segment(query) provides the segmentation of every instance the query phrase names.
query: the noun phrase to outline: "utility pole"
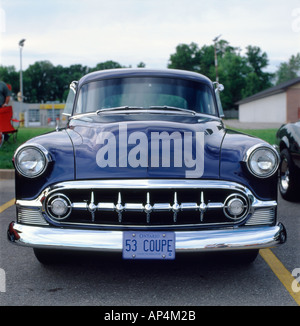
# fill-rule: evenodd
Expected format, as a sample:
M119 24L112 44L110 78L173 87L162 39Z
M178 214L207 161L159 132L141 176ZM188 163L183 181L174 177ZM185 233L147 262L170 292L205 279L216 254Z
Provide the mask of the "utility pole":
M216 82L219 82L218 71L218 66L217 53L216 44L219 39L222 36L220 35L218 36L213 39L214 45L214 52L215 62L216 78Z
M23 39L19 41L20 55L20 94L19 92L18 96L19 94L18 99L22 104L24 96L23 95L23 84L22 67L22 51L25 41L25 39Z

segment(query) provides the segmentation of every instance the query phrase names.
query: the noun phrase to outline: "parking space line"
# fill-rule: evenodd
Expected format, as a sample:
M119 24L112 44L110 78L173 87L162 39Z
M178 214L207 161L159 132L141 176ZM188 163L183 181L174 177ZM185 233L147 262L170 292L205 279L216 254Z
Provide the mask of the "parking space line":
M293 283L297 281L295 279L290 273L281 262L270 249L262 249L261 251L260 249L260 254L265 261L280 281L285 287L289 293L298 305L300 306L300 291L296 292L293 291L292 286Z
M15 198L12 199L4 204L0 206L0 214L10 207L14 205L15 203Z

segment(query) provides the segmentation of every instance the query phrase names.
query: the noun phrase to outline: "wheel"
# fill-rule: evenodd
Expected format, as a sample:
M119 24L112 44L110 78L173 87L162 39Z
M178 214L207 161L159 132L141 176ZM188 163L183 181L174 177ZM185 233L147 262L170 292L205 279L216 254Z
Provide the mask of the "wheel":
M285 200L292 201L299 200L298 189L299 189L298 182L299 177L298 172L296 167L292 161L289 151L287 149L283 149L280 154L281 156L281 162L279 172L279 188L281 195Z

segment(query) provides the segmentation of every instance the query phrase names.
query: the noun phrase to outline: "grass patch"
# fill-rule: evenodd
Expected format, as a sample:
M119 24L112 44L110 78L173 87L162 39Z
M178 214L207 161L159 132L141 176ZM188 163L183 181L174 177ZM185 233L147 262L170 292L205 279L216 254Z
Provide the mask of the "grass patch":
M16 149L25 142L30 139L34 137L54 130L53 128L19 128L16 139L15 143L13 135L10 136L9 140L4 142L0 148L0 169L13 169L12 158Z
M266 141L271 144L271 145L276 144L276 134L278 129L243 129L229 128L243 133L254 136Z

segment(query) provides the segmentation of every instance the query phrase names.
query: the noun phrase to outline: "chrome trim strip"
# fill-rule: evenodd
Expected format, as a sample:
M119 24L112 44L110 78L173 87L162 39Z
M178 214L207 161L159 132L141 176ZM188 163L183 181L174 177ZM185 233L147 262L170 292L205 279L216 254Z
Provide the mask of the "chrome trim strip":
M148 230L152 231L166 229L170 230L187 229L197 229L207 227L237 227L240 221L236 222L232 221L216 223L205 223L205 222L193 224L175 224L148 225L147 223L150 223L150 214L146 214L146 222L144 225L140 225L112 224L96 223L92 224L84 223L74 223L76 222L68 223L60 223L57 221L55 221L55 225L59 227L67 227L71 228L74 227L78 227L82 229L91 229L93 226L99 229L124 230L134 230L139 229L144 230ZM174 223L176 223L174 216L176 220L177 216L174 214L173 219ZM121 220L120 223L122 222L122 215L120 215ZM200 213L199 218L200 220Z
M37 208L42 208L42 205L41 196L36 199L32 200L17 200L16 202L16 206L19 207Z
M33 200L26 200L18 199L17 204L21 206L41 207L42 199L50 194L59 190L69 190L114 189L171 189L175 188L184 189L189 189L193 188L198 189L212 189L216 188L220 189L229 189L243 192L251 196L251 192L245 187L239 184L233 182L219 181L213 180L209 181L199 180L188 180L184 179L174 180L162 179L158 180L152 179L137 179L119 180L101 180L79 181L69 181L58 183L47 188L42 192L40 196ZM86 203L76 203L81 204L82 208L86 208Z
M17 204L24 206L40 207L44 197L49 196L52 192L68 190L114 189L141 189L145 190L150 189L172 189L176 188L181 189L224 189L242 192L248 196L254 197L249 189L242 185L237 183L228 181L210 180L171 179L128 179L124 180L114 179L112 180L81 180L61 182L44 189L42 193L35 200L17 200ZM85 203L81 205L85 207Z
M184 189L189 189L193 188L198 189L204 188L205 189L212 189L216 188L221 189L229 189L239 191L246 193L251 193L245 186L234 182L214 180L202 180L180 179L158 179L128 179L124 180L114 179L112 180L83 180L69 181L58 183L50 187L45 190L47 192L57 191L59 189L66 190L70 190L74 189L78 190L85 189L95 189L99 188L104 189L145 189L143 190L152 189L171 189L175 188Z
M122 241L123 231L103 231L71 229L40 227L23 225L12 222L9 227L8 232L8 239L12 242L19 245L37 248L66 249L80 250L115 251L122 251ZM267 248L276 246L286 241L286 234L285 227L280 223L275 226L269 227L252 227L230 228L219 230L185 231L175 231L176 241L176 251L214 251Z

